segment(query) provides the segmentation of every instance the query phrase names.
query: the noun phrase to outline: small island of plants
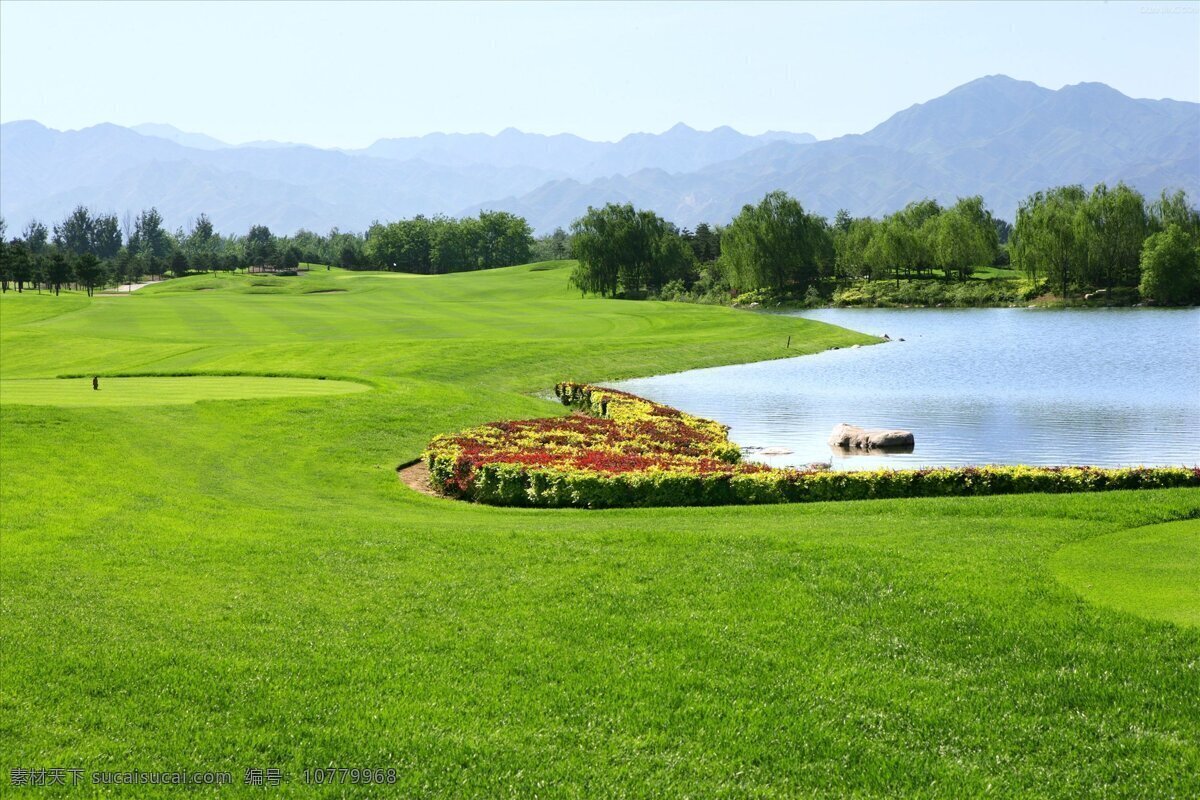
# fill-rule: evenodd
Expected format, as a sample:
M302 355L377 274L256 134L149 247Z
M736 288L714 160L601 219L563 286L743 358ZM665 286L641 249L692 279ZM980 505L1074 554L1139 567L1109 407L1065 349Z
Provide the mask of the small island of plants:
M997 466L843 472L822 466L780 469L741 460L740 449L727 438L727 427L618 390L570 382L556 385L555 395L576 413L563 417L490 423L432 440L424 455L433 488L449 496L488 504L511 506L597 508L752 504L887 498L1093 491L1200 486L1200 467L1129 468Z

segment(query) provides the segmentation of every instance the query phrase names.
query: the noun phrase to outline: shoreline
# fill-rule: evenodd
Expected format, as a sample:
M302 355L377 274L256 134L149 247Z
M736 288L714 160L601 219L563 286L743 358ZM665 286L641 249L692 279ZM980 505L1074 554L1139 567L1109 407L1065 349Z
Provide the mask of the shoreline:
M1163 351L1164 366L1129 368L1126 375L1149 394L1105 376L1104 357L1088 350L1107 331L1132 343L1117 349L1120 360L1158 336L1179 338L1197 322L1197 307L1183 307L1166 314L1107 313L1081 309L1066 314L1017 313L1036 309L980 310L976 313L937 314L944 309L854 308L778 310L755 309L764 315L796 316L882 336L886 330L894 347L884 351L860 346L861 353L791 361L756 361L630 379L604 384L731 426L731 439L748 450L747 458L776 467L830 461L835 469L849 471L878 468L928 468L991 464L1061 465L1086 463L1107 467L1142 465L1187 466L1196 463L1189 446L1195 435L1161 419L1167 406L1182 419L1199 411L1185 402L1195 389L1194 372L1186 368L1196 347L1182 340ZM880 452L844 454L822 447L829 430L839 422L871 427L908 429L917 434L917 453L886 458ZM1101 428L1110 438L1102 453L1085 447L1089 420L1121 408L1119 422L1107 421ZM1150 433L1154 418L1169 433L1170 442ZM1062 348L1061 338L1081 337L1076 345ZM960 390L962 404L932 399L951 397ZM759 449L787 448L791 454L760 453ZM1056 416L1042 407L1070 409Z

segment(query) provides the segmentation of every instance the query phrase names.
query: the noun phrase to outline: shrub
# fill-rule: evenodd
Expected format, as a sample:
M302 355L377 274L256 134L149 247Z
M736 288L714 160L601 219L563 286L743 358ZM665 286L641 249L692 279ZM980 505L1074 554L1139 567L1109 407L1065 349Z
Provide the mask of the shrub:
M952 282L934 280L866 281L838 289L833 295L833 305L842 307L869 306L873 307L920 306L977 307L1011 304L1021 299L1022 293L1015 281L997 279L985 281L979 280Z
M559 383L554 390L562 403L578 412L570 417L489 423L452 436L436 436L424 454L433 485L445 494L488 504L512 506L592 508L752 504L862 499L1085 491L1200 486L1200 468L1127 468L999 466L842 472L819 469L777 469L741 461L739 449L728 440L726 427L623 392L587 384Z

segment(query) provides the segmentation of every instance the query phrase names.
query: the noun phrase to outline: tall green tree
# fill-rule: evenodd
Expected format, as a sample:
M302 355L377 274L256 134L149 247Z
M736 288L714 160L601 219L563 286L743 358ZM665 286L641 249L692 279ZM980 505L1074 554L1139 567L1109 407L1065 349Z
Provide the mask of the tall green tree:
M161 275L165 269L173 244L169 232L164 228L161 214L153 207L141 212L134 222L133 231L128 238L128 247L132 254L140 260L139 268L143 274Z
M88 295L92 297L96 286L103 284L105 271L103 264L95 254L88 252L76 257L74 265L74 273L79 283L83 285Z
M208 271L218 269L222 244L220 236L215 232L211 219L202 212L194 221L191 230L181 243L188 262L192 269Z
M892 221L906 228L909 234L905 237L907 244L903 269L906 277L914 272L918 275L931 274L937 263L934 248L934 243L939 220L944 210L934 199L928 198L912 202L891 217Z
M844 229L836 223L833 236L835 248L835 278L873 278L875 274L873 261L868 258L867 251L881 224L872 218L851 219Z
M632 204L619 205L610 203L601 208L589 207L586 214L573 222L571 227L573 255L579 262L572 274L571 281L584 293L615 296L620 288L623 265L639 257L637 250L645 249L644 257L648 257L649 251L637 238L636 212Z
M252 265L261 267L273 263L276 257L276 243L275 238L268 227L264 225L256 225L251 227L245 239L244 246L244 252L247 262Z
M4 292L8 292L10 281L18 293L22 293L24 284L29 279L29 262L30 256L26 244L21 239L15 238L0 248L0 286Z
M700 263L709 263L717 261L721 254L721 230L703 222L698 224L694 233L689 239L696 261Z
M568 235L562 227L557 227L550 237L552 257L555 259L564 259L568 257L570 253L570 240Z
M1143 196L1122 183L1111 189L1103 183L1096 185L1079 209L1080 234L1086 257L1082 277L1091 284L1109 289L1116 285L1134 286L1139 280L1139 262L1143 243L1147 235L1148 217Z
M67 253L76 256L91 252L94 238L94 222L88 209L82 205L78 205L63 221L55 225L53 229L53 241L54 245Z
M1015 264L1035 281L1045 278L1058 288L1063 299L1069 296L1071 286L1079 282L1086 258L1086 246L1078 220L1081 209L1088 196L1080 185L1055 188L1032 195L1020 205L1013 234L1016 246L1014 253Z
M433 271L432 252L432 235L435 224L432 220L420 215L412 219L401 220L387 224L374 223L368 231L365 254L369 262L386 270L426 274Z
M286 270L297 270L301 262L302 252L299 246L294 243L290 243L284 247L280 257L280 265Z
M38 220L34 219L29 222L22 231L21 238L25 243L29 253L35 256L39 255L45 252L48 245L49 237L49 232L46 226Z
M61 250L54 250L49 253L46 264L46 279L57 297L60 293L63 285L69 282L72 276L72 266L67 256Z
M121 248L112 262L114 277L118 283L128 283L132 284L137 276L134 275L136 259L127 248Z
M582 292L614 296L620 292L628 294L649 290L656 293L670 281L683 279L688 273L694 258L676 228L653 212L635 209L632 204L610 204L600 208L589 207L588 212L572 224L573 252L579 263L572 275L572 281Z
M964 280L970 276L973 267L990 265L994 260L999 246L996 228L992 216L983 203L982 196L959 198L956 204L925 223L930 227L930 245L935 263L948 275L952 273Z
M747 205L723 232L721 258L732 287L738 291L761 288L770 288L780 292L796 289L802 290L817 280L829 233L822 219L806 213L799 202L782 191L768 193L758 205Z
M1177 305L1200 302L1200 249L1181 225L1169 221L1165 230L1153 234L1146 239L1141 256L1141 281L1139 286L1142 296L1167 305Z
M897 215L891 215L873 227L871 236L864 249L863 256L866 264L872 275L883 277L890 275L899 281L902 275L909 276L916 270L922 258L922 243L919 239L920 229L915 229L905 220Z
M430 259L433 273L444 273L481 268L478 246L481 235L477 219L457 220L437 216L433 221L430 233Z
M122 235L119 223L115 214L101 214L94 217L92 221L92 235L90 251L102 261L110 261L116 257L122 246Z
M1150 205L1148 212L1150 229L1155 232L1164 231L1171 224L1177 225L1193 242L1200 243L1200 210L1192 206L1184 190L1178 190L1172 193L1164 190L1156 201Z
M527 222L522 218L507 212L484 211L479 214L477 226L479 266L484 269L526 263L529 259L533 241L532 232Z

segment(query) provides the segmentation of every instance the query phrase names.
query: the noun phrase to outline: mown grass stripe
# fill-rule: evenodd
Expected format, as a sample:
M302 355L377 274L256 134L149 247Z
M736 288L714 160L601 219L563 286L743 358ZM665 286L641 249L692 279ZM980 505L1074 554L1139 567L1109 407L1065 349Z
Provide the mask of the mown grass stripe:
M52 379L0 379L0 404L46 405L70 407L103 406L137 406L193 403L208 400L269 399L287 397L310 397L365 392L369 387L358 382L279 377L240 376L189 376L185 377L100 377L98 390L94 389L90 378Z

